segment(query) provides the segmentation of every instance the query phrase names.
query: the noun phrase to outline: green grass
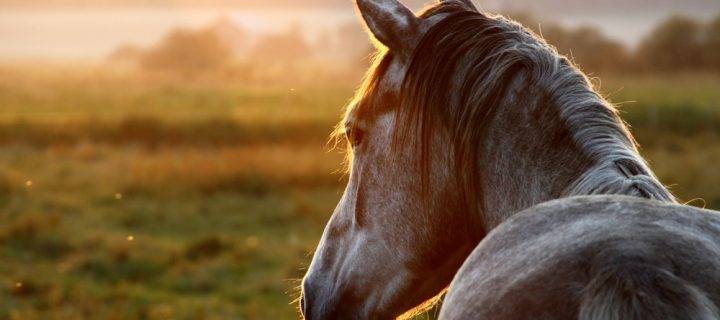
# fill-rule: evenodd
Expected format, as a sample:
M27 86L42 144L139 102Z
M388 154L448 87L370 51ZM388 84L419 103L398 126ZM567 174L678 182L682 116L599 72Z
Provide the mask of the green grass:
M340 193L339 176L330 174L331 166L317 166L316 162L338 162L339 155L324 153L320 147L311 155L299 154L296 146L278 147L272 150L236 148L220 150L138 150L133 147L112 147L91 152L78 147L52 151L21 147L6 147L2 155L4 187L0 228L0 284L0 318L8 318L15 312L23 316L44 318L54 316L130 319L148 317L160 307L180 318L194 319L204 314L206 318L288 318L294 315L290 300L319 234ZM282 174L273 172L280 164L258 164L262 157L285 156L308 157L298 161L309 163L297 170L289 169ZM255 154L256 160L246 158L249 153Z
M681 74L679 75L651 75L621 78L607 78L598 85L609 100L618 104L623 112L623 117L634 126L662 130L667 133L692 134L702 131L720 132L720 78L716 75Z
M342 192L345 178L335 172L341 167L342 154L327 151L326 139L353 90L356 80L310 83L247 84L239 81L187 81L157 78L93 69L65 72L0 68L0 319L280 319L296 317L296 288L326 222ZM637 101L621 106L653 167L682 199L704 198L707 206L720 209L720 167L713 165L720 157L720 77L687 75L671 79L642 77L608 79L602 86L612 101Z

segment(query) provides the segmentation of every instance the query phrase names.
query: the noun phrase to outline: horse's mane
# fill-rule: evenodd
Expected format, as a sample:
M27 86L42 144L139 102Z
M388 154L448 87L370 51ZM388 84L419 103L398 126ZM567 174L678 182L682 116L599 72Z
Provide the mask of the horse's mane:
M587 77L541 38L519 24L500 16L491 16L471 10L457 2L445 2L426 9L422 16L426 18L440 14L446 15L426 33L414 52L400 92L396 140L400 142L409 135L419 136L423 187L428 185L429 138L434 129L442 127L449 131L456 155L456 167L463 172L460 190L469 204L479 204L482 196L479 160L486 131L497 112L517 102L509 92L519 86L532 87L555 113L577 147L589 161L589 169L565 190L563 196L597 194L622 194L675 202L674 197L657 179L639 154L634 140L614 107L594 91ZM378 79L384 73L391 55L382 54L359 96L371 98Z

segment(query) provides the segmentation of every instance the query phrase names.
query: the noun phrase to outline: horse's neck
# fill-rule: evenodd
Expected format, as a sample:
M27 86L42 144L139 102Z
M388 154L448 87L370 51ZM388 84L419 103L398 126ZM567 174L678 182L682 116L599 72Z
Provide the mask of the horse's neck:
M677 202L674 197L658 180L638 155L630 154L620 154L610 155L598 162L584 173L571 185L567 189L563 196L603 194L618 194L634 196L668 202Z
M519 211L543 202L568 196L598 194L623 194L674 202L673 197L658 181L647 167L632 144L608 142L605 146L600 143L592 148L577 142L577 137L560 118L556 108L540 105L533 108L519 107L497 116L493 126L489 128L482 162L484 199L483 218L488 231Z

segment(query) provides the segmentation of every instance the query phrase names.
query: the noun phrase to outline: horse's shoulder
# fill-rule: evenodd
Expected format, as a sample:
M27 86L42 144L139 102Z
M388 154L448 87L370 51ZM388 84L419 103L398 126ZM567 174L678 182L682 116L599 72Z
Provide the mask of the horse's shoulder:
M536 255L546 257L553 255L560 256L572 251L575 256L590 255L597 249L610 244L624 246L633 243L649 246L676 246L680 249L690 243L720 254L720 213L693 207L626 196L583 196L550 201L534 206L519 213L490 232L487 236L473 251L466 261L464 267L467 271L475 267L481 270L488 268L495 268L501 264L524 263L528 256Z
M507 228L554 228L567 224L575 224L582 221L592 221L612 227L611 221L634 222L642 223L646 222L665 223L684 223L691 224L699 222L708 223L712 225L717 224L720 232L720 212L680 204L663 202L636 197L620 195L594 195L590 196L579 196L557 199L535 205L520 212L509 219L492 232L507 232Z
M720 241L720 212L702 209L689 206L634 197L614 195L599 195L597 196L582 196L565 198L542 203L521 211L491 231L478 247L484 247L484 251L498 251L527 242L550 241L575 236L589 239L589 235L595 235L597 241L604 237L621 233L639 233L648 232L653 233L657 231L683 233L706 234Z
M482 302L485 306L516 301L530 301L543 292L563 292L569 288L581 289L589 280L589 271L614 263L634 260L694 268L690 265L720 266L720 216L717 212L675 204L624 196L582 196L551 201L528 208L494 229L475 249L465 262L451 284L448 300L451 305L470 305ZM720 270L713 269L714 274L720 277ZM491 306L482 310L495 310ZM687 279L695 280L690 274ZM711 284L720 285L720 281Z

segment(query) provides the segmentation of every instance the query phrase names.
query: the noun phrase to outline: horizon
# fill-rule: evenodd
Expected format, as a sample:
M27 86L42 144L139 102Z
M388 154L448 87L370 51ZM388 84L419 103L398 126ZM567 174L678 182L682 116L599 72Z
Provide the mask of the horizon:
M65 61L102 61L119 47L129 45L146 47L155 43L171 30L177 28L197 29L209 25L222 18L228 18L235 24L247 32L248 39L252 41L265 35L284 31L289 28L297 26L302 29L304 38L312 42L343 25L355 24L359 30L361 25L353 7L349 5L339 5L339 0L318 0L307 2L301 6L285 4L286 0L266 1L207 1L181 0L153 1L153 5L143 4L148 1L130 1L110 0L89 4L71 0L28 1L0 0L0 39L4 40L0 48L0 62L32 60ZM484 1L482 7L489 12L528 12L544 23L557 23L566 28L589 26L597 28L606 36L621 43L632 51L644 36L661 21L673 15L683 15L701 21L710 19L720 13L720 2L712 3L702 0L687 3L668 1L674 5L637 8L640 2L634 1L622 6L611 6L612 2L607 0L569 6L562 11L549 12L553 9L538 9L539 4L526 1L516 2L512 5L498 1ZM555 8L562 0L545 0L540 3L550 4L549 8ZM426 1L409 1L416 10Z

